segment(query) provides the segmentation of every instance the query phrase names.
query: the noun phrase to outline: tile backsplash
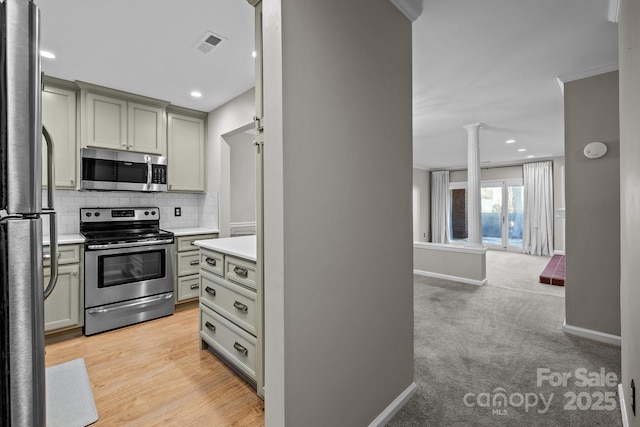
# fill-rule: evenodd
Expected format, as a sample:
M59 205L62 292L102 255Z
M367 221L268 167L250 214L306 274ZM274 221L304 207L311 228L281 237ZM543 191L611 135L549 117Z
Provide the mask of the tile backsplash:
M160 207L160 228L179 228L202 227L218 228L218 193L195 194L161 193L123 192L107 192L64 190L55 190L55 208L58 219L58 234L79 234L79 209L85 207ZM44 235L49 235L48 219L44 215L43 230ZM178 217L174 216L174 207L181 207L182 215ZM43 205L46 205L47 195L43 189Z

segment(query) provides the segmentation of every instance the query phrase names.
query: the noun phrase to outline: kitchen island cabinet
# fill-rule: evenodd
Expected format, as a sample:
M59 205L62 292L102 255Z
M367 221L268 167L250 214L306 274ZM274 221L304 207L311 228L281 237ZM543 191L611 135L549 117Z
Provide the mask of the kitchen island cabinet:
M194 241L195 245L200 247L200 327L201 349L209 348L224 361L256 388L259 396L264 397L263 324L263 295L262 284L256 278L256 236L239 237Z

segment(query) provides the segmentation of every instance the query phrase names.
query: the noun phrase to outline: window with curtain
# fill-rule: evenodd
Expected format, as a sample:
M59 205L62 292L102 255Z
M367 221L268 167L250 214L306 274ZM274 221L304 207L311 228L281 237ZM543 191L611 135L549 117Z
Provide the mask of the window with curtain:
M552 165L551 161L523 164L524 192L523 240L523 252L535 255L549 256L553 254L553 188Z
M435 171L431 173L432 177L431 200L431 226L432 242L437 243L449 243L450 238L449 233L449 171Z

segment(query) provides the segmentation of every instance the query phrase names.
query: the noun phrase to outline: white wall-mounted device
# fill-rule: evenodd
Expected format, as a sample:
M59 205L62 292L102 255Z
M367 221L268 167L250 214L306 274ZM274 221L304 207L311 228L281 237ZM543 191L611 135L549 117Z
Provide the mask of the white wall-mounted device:
M592 142L587 144L584 149L584 156L590 159L594 159L599 158L605 155L607 151L607 147L604 143L600 142Z

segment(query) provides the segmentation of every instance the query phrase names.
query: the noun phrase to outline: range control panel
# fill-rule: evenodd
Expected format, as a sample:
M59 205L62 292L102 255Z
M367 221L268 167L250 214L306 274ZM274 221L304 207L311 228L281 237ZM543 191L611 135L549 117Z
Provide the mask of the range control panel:
M150 207L146 208L80 208L80 221L85 223L90 222L105 222L130 221L159 220L160 216L159 208L155 207Z

